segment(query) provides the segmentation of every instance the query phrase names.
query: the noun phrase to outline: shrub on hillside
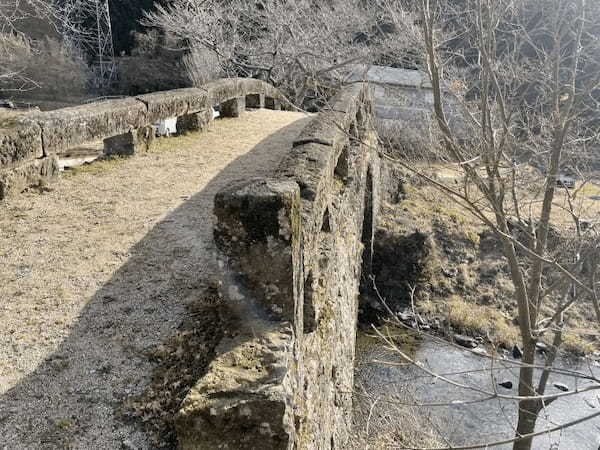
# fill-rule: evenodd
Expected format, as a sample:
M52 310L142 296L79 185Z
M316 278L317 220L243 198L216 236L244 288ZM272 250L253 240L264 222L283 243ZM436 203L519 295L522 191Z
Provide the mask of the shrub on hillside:
M0 38L0 91L26 91L29 96L57 99L85 94L90 74L86 63L74 54L58 40L48 38L38 41L32 41L22 36L10 34L3 34Z
M54 39L44 39L36 44L34 54L28 65L28 72L33 80L38 84L39 94L54 98L59 98L67 96L80 96L86 93L89 79L91 74L85 61L76 55L60 42Z

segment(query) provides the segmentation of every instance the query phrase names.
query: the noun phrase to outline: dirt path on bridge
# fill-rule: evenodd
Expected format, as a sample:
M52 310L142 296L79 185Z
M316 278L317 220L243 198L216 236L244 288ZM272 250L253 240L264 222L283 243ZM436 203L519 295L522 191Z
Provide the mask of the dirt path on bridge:
M273 169L307 120L304 114L263 110L247 113L242 119L218 119L210 132L161 141L156 151L126 160L96 163L65 177L42 192L30 192L0 205L0 449L70 448L87 449L154 448L137 423L125 420L116 413L124 399L145 390L155 367L147 353L177 332L189 304L197 300L207 281L215 275L212 204L215 192L236 179L267 174Z

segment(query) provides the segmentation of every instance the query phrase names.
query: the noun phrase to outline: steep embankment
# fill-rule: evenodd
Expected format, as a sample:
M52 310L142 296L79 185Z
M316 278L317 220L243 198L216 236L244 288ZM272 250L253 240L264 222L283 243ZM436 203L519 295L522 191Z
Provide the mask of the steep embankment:
M410 325L413 321L413 306L424 326L451 338L455 334L464 334L510 348L520 342L516 321L517 307L510 275L499 243L493 234L476 219L438 190L420 179L390 165L384 172L382 185L387 187L383 200L374 243L373 273L378 291L392 309L399 311L411 310L403 318ZM592 304L583 303L572 308L566 318L569 331L565 335L565 348L576 353L592 353L598 349L598 339ZM369 282L362 290L368 294L363 312L367 320L386 312ZM557 242L572 223L558 205L555 210L553 235ZM600 206L594 194L598 188L591 184L580 196L590 216L598 213ZM455 173L443 166L421 168L440 181L454 184ZM558 192L556 202L561 202L565 193ZM555 305L549 302L546 306L549 312Z

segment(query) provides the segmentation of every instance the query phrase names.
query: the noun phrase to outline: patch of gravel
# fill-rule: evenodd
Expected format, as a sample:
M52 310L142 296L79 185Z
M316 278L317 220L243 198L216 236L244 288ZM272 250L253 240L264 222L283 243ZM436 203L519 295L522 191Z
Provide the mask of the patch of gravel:
M208 281L215 276L212 203L215 192L237 179L270 174L308 119L304 114L263 110L247 113L243 118L217 120L210 132L161 141L159 151L143 154L101 170L62 177L59 182L40 192L31 192L0 204L0 449L40 449L63 448L86 449L145 449L157 447L136 420L129 420L119 413L128 399L141 395L149 386L158 363L151 357L162 344L169 342L205 292ZM207 317L196 316L197 321L211 320Z

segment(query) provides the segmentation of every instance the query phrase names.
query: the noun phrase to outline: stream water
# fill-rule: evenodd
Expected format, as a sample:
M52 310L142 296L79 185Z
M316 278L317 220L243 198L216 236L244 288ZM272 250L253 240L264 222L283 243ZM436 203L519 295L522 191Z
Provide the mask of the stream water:
M377 400L378 415L385 417L395 416L394 399L410 399L410 403L429 404L443 404L439 406L412 407L412 413L420 417L424 427L435 429L443 444L447 446L471 445L513 438L517 412L516 401L496 399L466 404L483 397L479 393L452 385L430 376L418 367L397 364L404 362L399 356L386 349L380 339L374 339L360 333L357 348L356 385L368 393L369 398ZM490 374L491 359L477 355L434 338L418 341L411 339L404 349L427 368L438 374L448 374L447 378L461 384L492 391L496 388L499 394L517 395L518 373L515 360L508 356L494 362L494 378ZM534 441L533 448L537 450L600 450L600 416L572 427L538 437ZM600 411L600 389L566 397L557 400L540 413L537 423L537 431L554 427ZM600 376L600 367L584 360L572 361L563 358L555 364L557 368ZM551 375L546 394L561 392L554 384L561 383L572 389L591 385L592 381L580 381L571 375ZM512 389L502 388L499 384L510 380L513 385ZM498 449L511 449L511 443L492 447ZM540 355L538 364L544 364L544 356ZM396 365L383 364L373 361L385 361ZM400 426L389 420L389 426Z

